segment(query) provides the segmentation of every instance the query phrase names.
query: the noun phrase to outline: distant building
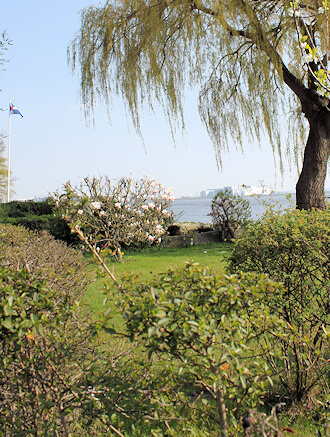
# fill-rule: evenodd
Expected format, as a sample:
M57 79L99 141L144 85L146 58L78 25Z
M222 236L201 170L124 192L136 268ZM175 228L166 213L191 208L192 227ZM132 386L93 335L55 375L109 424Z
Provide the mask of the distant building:
M269 187L261 186L227 186L222 189L218 188L219 189L208 189L200 192L200 197L214 197L218 192L223 190L225 189L229 190L232 194L237 195L243 196L260 195L270 195L271 191Z
M200 197L213 197L220 191L222 190L219 188L216 189L208 189L200 192Z

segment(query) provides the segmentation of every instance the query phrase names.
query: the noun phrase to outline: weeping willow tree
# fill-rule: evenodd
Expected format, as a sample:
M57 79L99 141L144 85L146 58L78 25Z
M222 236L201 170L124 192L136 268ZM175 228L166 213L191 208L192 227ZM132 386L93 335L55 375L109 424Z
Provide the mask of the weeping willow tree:
M283 0L120 0L107 2L104 6L86 8L81 15L81 28L68 50L72 70L80 69L81 95L87 116L91 115L96 101L100 98L110 104L113 93L122 96L136 128L140 133L140 113L146 105L152 107L155 101L161 104L172 129L180 125L184 127L183 103L186 86L200 87L198 105L201 118L215 147L217 159L221 166L221 153L229 148L232 139L237 148L243 149L243 140L260 141L265 133L268 137L275 156L286 157L299 168L302 157L302 166L296 188L297 207L301 209L325 208L324 186L330 149L330 118L327 73L329 12L327 1L306 0L302 3Z

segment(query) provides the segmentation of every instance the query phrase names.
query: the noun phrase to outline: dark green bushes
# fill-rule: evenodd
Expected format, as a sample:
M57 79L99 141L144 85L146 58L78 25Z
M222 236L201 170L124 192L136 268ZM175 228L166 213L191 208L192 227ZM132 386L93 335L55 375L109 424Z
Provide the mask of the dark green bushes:
M53 209L51 205L46 201L39 202L31 201L12 201L8 203L4 203L0 205L0 213L1 217L11 217L13 218L29 216L38 216L49 215L53 213Z
M263 299L270 307L273 313L284 319L291 331L291 335L283 338L273 347L281 352L269 358L269 362L277 376L283 392L292 402L299 401L306 397L315 386L326 387L329 368L330 348L329 338L330 314L330 210L322 211L317 210L303 211L298 210L276 211L269 209L262 219L249 226L246 230L243 237L237 241L230 259L230 268L231 272L250 271L267 273L271 278L284 284L284 288L280 291L264 293Z
M29 230L36 231L40 231L45 230L57 239L65 241L69 245L76 245L80 241L78 237L74 235L64 219L58 216L54 212L54 205L48 201L37 202L31 201L12 201L12 202L0 204L0 222L15 225L19 225L23 226Z

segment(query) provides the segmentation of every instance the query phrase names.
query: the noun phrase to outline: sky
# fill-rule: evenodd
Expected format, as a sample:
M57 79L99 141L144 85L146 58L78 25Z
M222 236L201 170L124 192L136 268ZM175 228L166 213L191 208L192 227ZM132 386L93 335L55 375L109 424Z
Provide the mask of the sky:
M186 127L184 135L177 131L174 145L170 130L160 109L153 114L146 110L142 115L142 125L144 145L127 116L121 99L114 99L110 123L105 104L99 104L95 112L95 124L87 122L80 101L78 74L72 74L67 64L67 47L74 38L80 27L79 11L93 4L92 0L29 0L15 0L15 2L3 2L1 8L1 33L5 30L13 43L4 54L8 61L0 73L0 130L7 134L6 145L8 141L9 119L9 98L25 118L15 115L11 115L11 171L15 182L13 199L33 199L47 196L70 180L74 184L87 177L108 175L112 179L133 175L137 179L145 175L153 177L167 187L174 187L174 196L196 195L203 190L233 185L258 185L260 181L278 191L294 191L297 178L297 170L286 163L283 178L275 164L271 148L266 139L261 145L245 143L243 155L232 146L230 152L222 154L222 169L218 168L213 146L198 115L196 91L188 94L185 107Z

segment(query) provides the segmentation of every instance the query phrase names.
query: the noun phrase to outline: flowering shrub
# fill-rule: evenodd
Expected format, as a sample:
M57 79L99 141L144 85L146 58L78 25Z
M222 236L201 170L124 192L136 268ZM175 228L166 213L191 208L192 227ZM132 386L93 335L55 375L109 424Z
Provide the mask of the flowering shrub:
M65 186L63 194L57 191L54 195L55 205L62 210L63 216L84 241L94 250L110 249L110 254L120 261L122 254L121 249L123 245L128 246L135 244L159 244L167 226L171 222L172 217L168 209L174 198L172 194L172 188L165 189L163 185L152 178L145 177L136 181L131 178L122 178L114 184L108 177L99 179L95 178L87 178L77 187L73 187L69 181Z

